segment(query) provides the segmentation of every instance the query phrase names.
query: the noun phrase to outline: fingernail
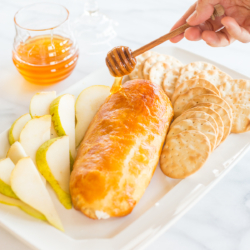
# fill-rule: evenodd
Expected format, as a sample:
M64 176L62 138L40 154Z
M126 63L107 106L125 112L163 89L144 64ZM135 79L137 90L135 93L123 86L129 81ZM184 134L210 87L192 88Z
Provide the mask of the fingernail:
M186 22L189 22L191 19L195 19L197 15L197 11L196 10L187 18Z

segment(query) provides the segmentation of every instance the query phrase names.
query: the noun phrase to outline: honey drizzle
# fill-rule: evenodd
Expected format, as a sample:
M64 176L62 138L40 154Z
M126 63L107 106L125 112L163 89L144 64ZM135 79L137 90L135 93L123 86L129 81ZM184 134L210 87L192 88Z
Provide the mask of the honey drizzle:
M111 88L110 93L113 94L119 91L122 87L122 81L123 77L115 77L114 80L114 82Z

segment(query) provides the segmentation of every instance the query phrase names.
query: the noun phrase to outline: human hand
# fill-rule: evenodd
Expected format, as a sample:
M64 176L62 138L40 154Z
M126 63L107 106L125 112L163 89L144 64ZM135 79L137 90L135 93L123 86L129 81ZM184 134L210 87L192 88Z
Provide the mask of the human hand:
M245 43L250 42L250 0L199 0L194 4L193 4L177 23L173 26L171 30L175 29L187 22L189 24L196 27L191 27L186 30L184 34L179 35L169 40L174 43L178 42L185 36L186 39L192 41L197 41L202 39L209 45L213 47L218 47L227 46L236 40ZM216 17L215 21L210 18L213 13L215 4L221 4L225 10L225 14L221 17Z

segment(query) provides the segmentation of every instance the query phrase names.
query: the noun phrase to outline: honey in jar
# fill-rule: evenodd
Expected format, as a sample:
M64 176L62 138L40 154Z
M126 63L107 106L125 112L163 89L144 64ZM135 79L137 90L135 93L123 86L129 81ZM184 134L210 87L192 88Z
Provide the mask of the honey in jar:
M60 81L66 78L70 75L72 71L75 67L79 55L79 51L78 49L69 38L65 38L61 36L52 34L50 35L46 35L36 36L28 39L24 42L19 43L16 48L13 52L13 61L15 65L20 73L27 81L38 84L52 84Z

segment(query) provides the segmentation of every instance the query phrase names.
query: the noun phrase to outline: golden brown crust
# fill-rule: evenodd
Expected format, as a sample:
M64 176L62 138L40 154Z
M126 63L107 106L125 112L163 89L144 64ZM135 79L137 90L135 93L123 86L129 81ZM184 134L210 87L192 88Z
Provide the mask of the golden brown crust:
M166 133L173 116L173 111L171 103L161 88L153 84L150 81L140 80L127 81L118 92L109 96L101 107L91 123L87 132L79 148L70 181L70 189L73 203L75 208L91 218L97 219L96 211L103 212L110 216L123 216L129 214L140 199L149 183L157 165Z

